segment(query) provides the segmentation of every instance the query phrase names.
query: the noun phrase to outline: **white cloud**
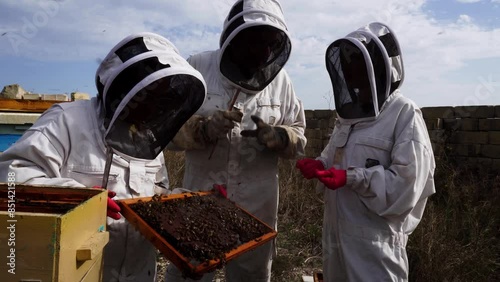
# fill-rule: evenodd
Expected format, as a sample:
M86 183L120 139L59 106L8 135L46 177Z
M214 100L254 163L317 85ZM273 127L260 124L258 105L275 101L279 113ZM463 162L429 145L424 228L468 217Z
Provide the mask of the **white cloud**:
M470 16L466 15L460 15L457 21L457 24L468 24L472 23L472 18Z
M452 80L449 73L464 71L467 62L484 59L500 60L500 27L487 29L477 25L469 15L461 15L455 23L444 23L426 14L424 7L426 0L380 0L366 1L362 0L340 1L314 0L281 0L293 44L291 57L286 67L292 78L297 93L307 108L323 108L332 106L328 96L332 89L324 64L324 54L327 46L336 39L372 21L380 21L390 25L398 37L402 46L407 74L403 88L405 94L415 100L420 105L429 105L443 103L461 103L473 95L476 81ZM0 3L0 35L7 32L0 40L0 56L36 58L42 60L93 60L103 57L113 45L126 35L141 31L152 31L164 35L174 43L185 57L198 52L217 48L222 24L234 0L181 0L105 1L89 0L85 1L67 0L51 1L5 0ZM483 69L477 69L477 76L487 76ZM500 87L497 87L495 96L500 98Z
M0 51L2 55L6 54L27 57L43 57L47 59L83 59L94 56L103 55L103 51L108 49L126 35L136 32L145 31L151 31L160 33L173 40L180 39L181 44L188 44L193 51L208 47L205 43L207 38L214 42L223 20L220 16L221 5L211 4L195 0L179 1L163 1L159 0L135 2L123 1L101 1L91 0L83 2L68 0L38 2L34 1L25 1L7 0L0 3L0 9L10 14L3 27L7 33L6 37L9 41L1 40L0 45L4 51ZM195 39L200 41L186 43L186 40Z
M403 51L407 76L403 88L403 93L415 100L420 105L443 105L451 103L459 105L471 100L475 94L474 90L477 83L472 77L468 81L448 79L449 74L464 69L467 61L489 58L500 58L500 28L488 30L475 25L470 16L460 17L456 23L444 24L426 15L423 8L425 1L357 1L337 3L321 8L312 6L300 7L298 1L285 2L288 19L300 19L291 23L294 37L301 39L294 43L294 65L287 67L293 78L300 78L311 83L299 85L303 99L314 93L314 101L305 104L314 103L314 107L324 107L326 100L323 95L332 89L329 81L320 83L328 78L324 66L324 52L329 43L370 21L377 20L389 24L394 30L400 41ZM479 100L484 103L500 96L500 87L496 87L496 95L489 96L488 100ZM318 68L305 68L304 65L315 61ZM488 75L479 68L476 75ZM331 10L334 16L322 12ZM312 33L316 37L307 37ZM307 58L304 54L310 54Z
M480 0L456 0L457 2L464 3L476 3L482 1ZM496 1L494 0L493 0L491 1Z

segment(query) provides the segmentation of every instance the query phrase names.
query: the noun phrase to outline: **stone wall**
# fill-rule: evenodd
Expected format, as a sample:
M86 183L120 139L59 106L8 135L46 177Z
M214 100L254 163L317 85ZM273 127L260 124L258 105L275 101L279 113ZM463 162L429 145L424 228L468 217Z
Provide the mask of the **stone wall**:
M483 166L498 170L500 170L500 106L461 106L459 107L425 107L421 109L426 123L436 157L444 154L457 162ZM306 110L307 127L306 132L308 143L305 154L309 157L317 157L328 142L331 133L336 119L336 112L331 110Z
M311 157L315 157L322 153L323 148L327 145L335 123L337 115L335 110L305 110L306 124L305 136L307 137L306 156Z
M18 84L5 85L0 93L0 99L12 99L33 100L56 101L62 101L60 102L66 101L85 100L89 100L90 98L89 94L81 92L72 92L69 97L67 94L45 94L35 93L29 92L25 90Z

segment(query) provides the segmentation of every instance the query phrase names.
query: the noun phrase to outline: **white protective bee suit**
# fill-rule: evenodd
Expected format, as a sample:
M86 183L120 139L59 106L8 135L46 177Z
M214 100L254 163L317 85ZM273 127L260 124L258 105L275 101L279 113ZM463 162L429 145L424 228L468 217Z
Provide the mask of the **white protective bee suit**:
M182 125L201 105L205 97L206 89L200 73L195 70L179 55L177 49L166 39L154 33L141 33L127 37L114 47L103 61L96 73L96 82L99 96L87 101L79 101L57 104L45 111L32 127L26 131L22 138L0 155L0 181L6 182L7 172L15 172L16 182L29 185L40 185L82 187L102 186L107 153L113 152L107 189L116 193L115 199L122 199L151 196L167 192L168 180L162 150ZM110 239L104 250L104 260L103 281L123 281L154 282L156 273L156 248L121 217L118 221L107 217L107 229L110 233Z
M325 204L323 233L324 281L408 281L408 261L405 247L409 236L421 220L428 197L435 193L433 176L435 167L434 157L426 126L420 110L412 101L402 96L399 90L404 77L404 72L400 47L394 34L385 24L372 23L334 42L328 48L326 54L326 64L333 85L336 107L339 116L330 140L319 158L326 167L347 170L347 180L345 186L334 190L324 189ZM371 103L362 102L361 91L367 91L371 97ZM351 68L356 59L361 61L361 69ZM362 85L368 85L367 89L361 89Z
M195 191L206 191L212 189L212 184L224 184L227 188L227 197L273 228L277 227L278 189L278 157L293 158L303 154L306 141L304 136L305 118L302 104L295 94L291 81L283 67L287 60L291 49L291 45L279 1L241 0L235 3L225 21L220 43L221 49L201 53L190 57L188 61L193 67L201 72L207 84L207 99L196 114L199 121L211 116L218 110L231 110L228 105L236 95L233 111L240 110L243 114L241 123L237 123L233 129L213 143L203 141L190 147L186 141L186 136L195 135L195 126L189 128L189 121L175 138L184 133L182 141L174 142L176 146L186 150L186 160L183 187ZM283 38L282 44L277 44L266 67L249 79L242 78L237 67L233 66L226 58L228 46L236 35L243 30L257 26L268 26L278 29ZM270 242L231 261L226 266L226 281L270 281L271 260L274 253L274 242ZM266 123L283 130L287 134L288 145L280 150L272 150L259 143L256 138L240 136L241 130L254 130L256 126L250 115L256 115ZM167 269L165 281L184 281L178 269L171 266ZM215 273L207 273L201 281L212 281Z

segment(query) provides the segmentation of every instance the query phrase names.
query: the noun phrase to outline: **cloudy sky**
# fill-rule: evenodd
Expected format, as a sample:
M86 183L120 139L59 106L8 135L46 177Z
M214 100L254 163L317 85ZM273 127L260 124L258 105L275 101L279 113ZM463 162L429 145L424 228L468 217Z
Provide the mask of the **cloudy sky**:
M403 50L406 76L402 91L420 106L463 105L500 105L500 0L352 0L348 1L330 0L281 0L293 44L291 57L285 67L292 78L297 94L303 102L306 109L334 109L331 86L325 67L324 56L326 48L331 42L372 21L380 21L392 27L399 39ZM194 53L217 48L223 21L234 0L146 0L136 1L118 0L108 1L88 0L84 1L68 0L0 0L0 86L17 83L27 90L37 93L68 93L80 91L95 95L94 76L98 63L116 43L129 34L144 31L156 32L170 39L178 48L185 58Z

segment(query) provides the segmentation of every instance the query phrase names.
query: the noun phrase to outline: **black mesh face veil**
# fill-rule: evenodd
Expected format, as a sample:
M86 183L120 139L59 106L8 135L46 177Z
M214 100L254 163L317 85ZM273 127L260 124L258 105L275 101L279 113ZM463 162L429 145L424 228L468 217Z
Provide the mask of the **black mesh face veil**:
M105 113L106 123L110 122L116 109L122 100L133 87L150 74L156 71L170 67L170 65L161 63L157 57L151 57L146 59L138 61L132 64L119 73L108 88L104 103L105 107Z
M291 44L290 40L285 32L277 28L267 25L250 26L242 30L235 36L231 40L229 44L225 49L220 62L220 71L229 80L245 89L253 91L261 91L273 80L287 62L291 51Z
M375 116L375 111L373 97L372 71L370 57L357 45L347 39L339 39L331 44L327 49L326 54L326 65L332 84L336 108L338 115L343 118L350 119L364 118Z
M103 110L104 142L109 152L119 153L126 157L151 160L157 157L176 134L183 124L201 107L206 95L206 86L201 74L192 67L186 60L182 58L173 44L165 38L157 34L151 33L139 33L127 37L118 43L107 55L96 72L96 85L98 89Z
M368 50L373 68L374 78L375 78L376 92L378 110L380 110L383 105L389 94L388 89L388 82L386 62L383 55L381 50L373 39L368 42L369 43L363 42L367 50Z
M388 77L388 95L392 94L396 89L400 88L405 76L404 68L400 45L393 31L385 24L378 22L373 22L358 30L360 32L370 34L372 38L376 41L378 46L383 50L385 60L387 61Z
M184 74L178 74L160 78L147 85L134 95L124 106L119 108L106 136L106 144L116 150L129 156L142 159L154 159L166 146L170 142L181 127L196 111L202 105L205 96L203 83L196 77Z
M395 38L392 33L389 33L379 37L380 42L381 41L385 48L390 58L394 58L398 57L401 58L401 56L399 46ZM401 80L397 80L397 81L391 83L390 93L391 93L400 86L401 82Z

